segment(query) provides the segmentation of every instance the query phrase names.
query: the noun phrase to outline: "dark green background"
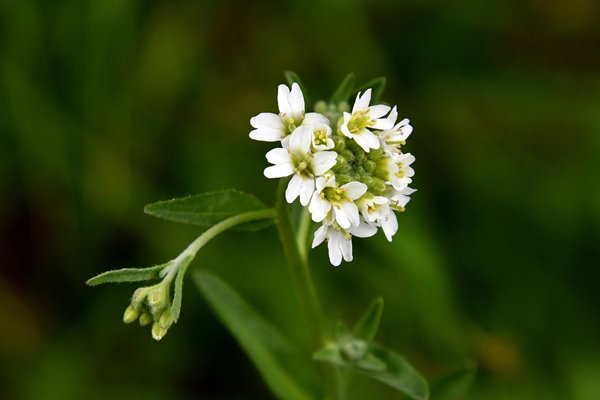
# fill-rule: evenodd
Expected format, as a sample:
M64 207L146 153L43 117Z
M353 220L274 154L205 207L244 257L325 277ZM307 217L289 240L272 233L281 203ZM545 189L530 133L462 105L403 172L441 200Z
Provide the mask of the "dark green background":
M174 257L201 231L144 216L142 206L159 199L232 187L253 193L271 205L276 183L263 177L264 153L273 146L248 140L249 118L262 111L276 111L276 88L287 68L300 73L313 99L327 97L347 72L355 72L361 82L380 75L389 78L384 100L398 105L401 116L409 117L415 129L406 149L416 155L415 193L392 245L383 236L355 242L355 262L336 268L329 266L325 247L311 253L314 275L331 318L353 321L372 298L380 294L387 300L379 340L407 356L431 380L468 358L480 364L479 374L467 399L596 399L600 390L600 270L600 91L599 4L593 0L387 1L330 1L276 2L195 1L149 2L128 0L62 1L1 0L0 13L0 397L10 399L261 399L270 397L262 380L188 280L185 285L182 318L161 343L153 342L149 330L121 324L121 316L136 285L84 287L85 279L112 267L151 265ZM229 232L201 251L193 267L216 271L297 342L306 344L306 333L274 228L255 234ZM384 399L401 397L383 386L360 377L351 388L356 398Z

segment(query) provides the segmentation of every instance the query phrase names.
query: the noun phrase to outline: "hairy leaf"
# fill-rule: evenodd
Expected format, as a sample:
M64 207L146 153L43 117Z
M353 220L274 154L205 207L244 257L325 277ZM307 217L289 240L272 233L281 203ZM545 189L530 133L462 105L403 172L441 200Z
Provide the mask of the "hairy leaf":
M127 268L116 270L107 271L96 276L85 282L89 286L94 286L106 283L131 282L137 282L160 278L160 271L166 267L168 263L163 264L147 268Z

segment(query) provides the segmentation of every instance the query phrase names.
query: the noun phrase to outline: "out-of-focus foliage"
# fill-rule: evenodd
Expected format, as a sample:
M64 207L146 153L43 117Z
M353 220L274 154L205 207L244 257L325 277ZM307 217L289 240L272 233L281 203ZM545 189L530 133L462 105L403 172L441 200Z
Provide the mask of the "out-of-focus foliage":
M0 2L0 314L0 397L12 399L118 399L269 398L268 390L242 352L201 299L188 288L179 322L162 343L155 343L144 330L120 323L132 286L87 288L84 280L104 270L129 266L145 267L176 256L201 230L144 216L143 204L183 195L236 187L271 204L276 183L262 177L268 145L249 141L249 118L262 110L276 110L276 85L284 81L283 70L299 72L312 100L326 99L350 71L362 82L374 76L387 76L385 99L399 104L399 115L409 117L415 129L407 149L417 156L415 187L419 190L400 219L400 231L391 245L382 237L356 243L355 262L332 269L322 248L310 253L314 274L330 314L353 322L376 294L387 301L378 339L408 357L430 380L444 375L471 358L480 366L468 399L593 399L600 393L600 301L597 288L600 277L600 93L599 4L593 0L461 1L323 1L285 2L191 1L166 2L125 0L79 1L4 0ZM259 234L231 231L203 249L192 267L217 271L287 335L306 344L305 329L275 232L271 227ZM394 398L395 392L375 382L356 378L350 390L356 398Z

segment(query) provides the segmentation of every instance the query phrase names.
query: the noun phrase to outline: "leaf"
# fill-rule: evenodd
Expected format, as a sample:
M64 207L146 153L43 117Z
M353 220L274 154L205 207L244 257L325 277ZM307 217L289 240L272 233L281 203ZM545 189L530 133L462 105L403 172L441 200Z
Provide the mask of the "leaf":
M373 340L378 330L383 309L384 304L383 300L380 296L372 302L367 310L355 325L353 331L353 335L358 338L368 341Z
M336 344L327 347L316 352L313 357L314 359L327 362L367 376L387 384L417 400L427 400L429 397L429 391L427 383L423 377L401 356L394 352L374 343L369 343L367 350L362 358L351 360L344 356L340 346Z
M344 79L338 87L330 99L330 103L337 104L344 101L348 101L349 97L352 93L355 81L355 75L350 72Z
M253 362L276 397L286 399L310 399L323 398L315 377L310 369L289 345L276 329L268 323L230 287L219 278L207 272L195 272L194 277L195 281L200 290L212 308Z
M473 363L459 368L435 380L431 385L431 395L434 400L458 400L466 398L466 394L472 383L475 377L477 369Z
M386 84L386 77L380 77L369 81L360 87L356 92L363 92L371 87L372 91L371 104L374 104L378 102L383 94Z
M175 323L177 322L180 314L182 300L183 282L185 275L187 269L194 257L190 256L183 261L178 270L175 279L174 288L174 292L173 301L170 309L173 321Z
M293 83L297 83L300 87L302 91L305 102L306 108L307 108L310 103L310 99L307 91L298 74L292 71L285 71L284 74L287 81L290 86L291 87Z
M117 270L107 271L96 276L86 281L87 286L94 286L106 283L129 282L137 282L160 278L160 271L166 267L169 263L165 263L163 264L147 268L126 268Z
M145 206L144 212L155 217L177 222L203 226L212 226L230 217L247 212L264 210L268 207L254 196L235 190L224 190L153 203ZM273 220L261 220L239 225L231 229L255 231L268 226Z

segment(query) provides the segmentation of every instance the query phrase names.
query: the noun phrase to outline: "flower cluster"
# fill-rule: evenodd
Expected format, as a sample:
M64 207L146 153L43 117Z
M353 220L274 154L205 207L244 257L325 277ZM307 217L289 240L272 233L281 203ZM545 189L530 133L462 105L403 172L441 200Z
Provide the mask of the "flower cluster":
M278 178L291 177L285 193L287 202L291 203L298 199L303 206L307 206L313 221L322 224L315 232L312 248L327 240L330 261L333 265L352 260L352 236L367 237L374 235L380 226L389 242L398 229L398 224L395 211L403 211L414 190L409 187L414 171L410 165L416 160L411 154L402 152L401 148L412 131L408 118L396 123L398 115L396 107L392 108L386 105L370 105L372 89L358 94L351 111L345 110L344 104L328 106L322 102L316 107L319 112L305 113L304 97L299 85L294 83L291 88L279 84L277 97L279 113L261 113L251 119L252 130L249 137L255 140L280 143L281 147L270 150L265 156L271 165L264 170L266 178Z

